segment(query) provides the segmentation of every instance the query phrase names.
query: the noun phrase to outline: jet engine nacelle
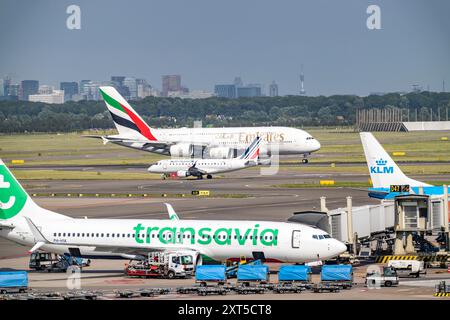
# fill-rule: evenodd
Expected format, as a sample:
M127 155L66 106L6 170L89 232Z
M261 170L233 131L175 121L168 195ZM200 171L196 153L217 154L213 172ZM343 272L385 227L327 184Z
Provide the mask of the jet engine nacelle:
M226 147L218 147L214 148L211 148L209 151L209 156L210 158L219 159L226 159L233 158L234 152L234 150L230 148Z
M177 172L177 177L188 177L190 174L188 171L180 170L178 171Z
M183 158L190 157L193 155L193 151L194 147L192 144L188 144L184 143L185 144L180 144L172 145L170 148L170 155L174 157L179 157Z

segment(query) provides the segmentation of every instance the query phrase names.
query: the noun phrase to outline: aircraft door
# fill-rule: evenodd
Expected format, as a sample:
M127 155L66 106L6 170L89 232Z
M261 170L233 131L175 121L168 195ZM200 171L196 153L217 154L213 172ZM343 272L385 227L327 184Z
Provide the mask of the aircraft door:
M300 248L301 232L300 230L293 230L292 235L292 248Z

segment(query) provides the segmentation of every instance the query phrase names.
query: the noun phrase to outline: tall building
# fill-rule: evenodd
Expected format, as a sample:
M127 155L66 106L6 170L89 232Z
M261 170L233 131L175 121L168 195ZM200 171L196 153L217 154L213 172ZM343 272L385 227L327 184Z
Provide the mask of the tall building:
M53 86L45 85L40 85L39 87L38 94L50 94L52 93L54 89Z
M82 80L80 81L79 90L79 94L83 96L88 96L87 95L86 88L86 85L90 83L92 81L90 80ZM85 97L84 97L84 99L88 99Z
M72 100L73 96L78 94L79 92L78 87L78 83L76 82L61 82L60 85L60 90L62 90L64 91L65 101L67 101Z
M20 89L20 85L18 84L9 84L8 86L8 90L7 95L13 97L10 99L14 100L18 100L19 98Z
M0 95L1 97L5 96L5 92L4 81L3 79L0 79Z
M50 93L40 94L29 95L29 101L36 102L41 102L51 104L60 104L64 103L64 91L62 90L54 90Z
M125 79L125 76L111 76L111 82L113 82L113 85L122 86L123 86L123 83Z
M221 97L233 99L237 97L236 94L236 86L233 84L224 84L222 85L215 85L214 90L215 95L219 97Z
M272 81L272 82L269 87L269 95L270 97L274 97L278 96L278 85L274 82L276 81Z
M137 83L136 78L132 77L126 77L123 81L123 86L128 88L129 93L128 98L131 99L136 99L137 97Z
M262 86L253 84L254 85L250 85L239 87L237 87L237 96L238 98L243 97L260 97L262 94L261 87Z
M304 86L304 80L303 65L301 65L300 78L300 95L306 95L306 92Z
M168 92L173 91L177 92L178 91L182 91L181 82L181 76L179 75L163 75L162 78L162 94L163 96L167 96Z
M19 99L22 100L28 100L29 95L36 94L38 93L39 87L39 81L35 80L23 80L21 82Z

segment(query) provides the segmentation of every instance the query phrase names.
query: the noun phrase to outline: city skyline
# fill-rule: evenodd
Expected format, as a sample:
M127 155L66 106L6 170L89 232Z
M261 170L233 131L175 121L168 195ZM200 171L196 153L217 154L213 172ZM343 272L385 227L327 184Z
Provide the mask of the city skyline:
M69 30L66 26L68 2L44 0L38 3L21 1L1 1L0 6L0 31L1 45L0 75L11 74L14 79L37 79L58 88L59 82L109 79L110 75L121 74L147 79L153 85L160 83L161 75L182 74L185 85L193 90L213 91L215 84L225 83L237 75L246 79L248 83L264 83L266 87L275 79L279 87L279 95L298 94L300 89L299 81L302 63L307 95L355 94L365 96L372 92L388 92L409 91L413 83L439 92L443 81L450 83L450 43L447 38L450 33L450 21L447 17L450 7L449 1L436 0L431 7L426 1L347 0L337 3L323 0L315 1L286 1L281 4L268 1L231 1L230 6L223 6L204 0L198 0L195 6L185 1L133 1L129 3L118 1L74 1L82 10L81 30ZM371 3L381 7L381 30L369 30L366 25L366 9Z

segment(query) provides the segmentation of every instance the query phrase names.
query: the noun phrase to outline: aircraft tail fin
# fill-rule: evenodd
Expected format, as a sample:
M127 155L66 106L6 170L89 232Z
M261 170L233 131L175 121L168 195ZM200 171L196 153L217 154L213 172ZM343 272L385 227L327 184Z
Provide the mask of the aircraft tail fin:
M136 138L145 138L151 141L158 141L153 134L155 130L148 126L140 116L120 94L114 87L108 86L101 86L99 89L107 107L113 119L115 125L120 135L125 137Z
M373 135L372 133L366 132L361 132L360 136L372 182L374 188L390 188L391 185L408 185L412 187L427 186L431 186L423 182L412 179L406 176L389 155Z
M30 197L22 186L7 167L4 162L0 158L0 221L3 220L14 221L15 218L21 216L28 217L32 217L35 221L41 218L62 217L66 217L57 213L44 209L37 205Z
M258 160L260 152L261 137L257 136L252 142L245 150L241 155L239 158L240 159L253 160Z

